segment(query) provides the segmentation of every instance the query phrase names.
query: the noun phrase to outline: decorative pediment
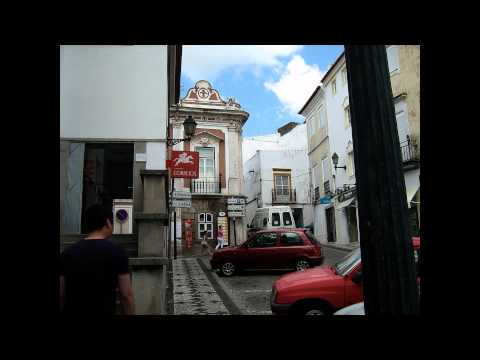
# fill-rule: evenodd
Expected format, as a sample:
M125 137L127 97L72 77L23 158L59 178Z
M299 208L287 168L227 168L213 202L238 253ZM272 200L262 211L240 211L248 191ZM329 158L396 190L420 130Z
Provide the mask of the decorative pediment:
M215 129L197 129L195 133L194 138L199 138L200 143L201 142L205 140L203 139L210 141L214 140L216 142L225 140L225 136L223 132L221 130Z
M189 89L186 96L182 100L182 102L187 103L205 104L220 105L224 106L228 104L221 99L220 95L217 90L212 88L211 84L207 81L203 80L199 80L195 85L195 87Z

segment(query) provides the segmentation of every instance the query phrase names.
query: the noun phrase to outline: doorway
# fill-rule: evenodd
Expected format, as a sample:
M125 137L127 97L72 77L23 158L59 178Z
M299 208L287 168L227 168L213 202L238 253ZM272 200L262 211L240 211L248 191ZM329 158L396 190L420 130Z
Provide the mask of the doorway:
M358 242L358 231L357 220L356 207L351 206L347 206L349 207L346 207L347 217L348 229L350 242Z
M335 212L334 207L331 207L325 210L326 214L327 232L327 241L330 242L334 242L336 241L335 230Z
M303 209L299 208L292 208L294 220L297 228L302 228L304 227L303 216Z
M134 144L130 143L87 143L85 147L83 178L82 224L81 228L82 233L86 233L85 212L90 206L96 203L103 205L107 208L113 210L113 199L132 199L133 195L133 170Z

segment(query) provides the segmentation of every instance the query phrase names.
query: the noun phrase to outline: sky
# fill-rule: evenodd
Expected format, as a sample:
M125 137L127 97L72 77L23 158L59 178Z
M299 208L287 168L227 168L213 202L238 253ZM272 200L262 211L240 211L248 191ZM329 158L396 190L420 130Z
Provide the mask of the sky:
M243 110L247 111L250 115L243 129L243 136L248 137L275 133L279 127L291 121L303 123L304 118L297 113L309 98L330 66L334 63L343 50L343 45L194 45L182 47L181 98L185 96L189 88L193 87L198 80L208 80L213 88L218 90L223 100L233 97L239 102Z

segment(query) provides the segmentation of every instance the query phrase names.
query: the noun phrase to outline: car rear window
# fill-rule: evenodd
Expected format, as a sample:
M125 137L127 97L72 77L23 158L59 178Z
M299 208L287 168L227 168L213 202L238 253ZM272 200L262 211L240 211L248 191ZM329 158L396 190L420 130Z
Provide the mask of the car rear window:
M320 243L316 238L312 232L308 230L309 231L305 231L305 234L309 240L310 240L313 245L320 245Z
M280 226L280 214L278 213L272 213L272 226Z
M285 212L283 214L283 223L285 226L289 226L292 225L292 222L290 214L291 213Z

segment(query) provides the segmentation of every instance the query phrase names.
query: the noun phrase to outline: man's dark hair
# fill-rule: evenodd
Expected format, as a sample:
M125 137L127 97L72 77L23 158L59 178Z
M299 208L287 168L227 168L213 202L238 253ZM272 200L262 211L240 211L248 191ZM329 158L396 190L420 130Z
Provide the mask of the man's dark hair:
M96 230L101 230L107 223L108 218L113 225L113 215L111 210L104 206L99 204L94 204L86 210L85 217L86 231L89 233Z

